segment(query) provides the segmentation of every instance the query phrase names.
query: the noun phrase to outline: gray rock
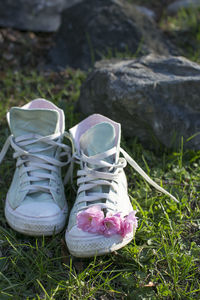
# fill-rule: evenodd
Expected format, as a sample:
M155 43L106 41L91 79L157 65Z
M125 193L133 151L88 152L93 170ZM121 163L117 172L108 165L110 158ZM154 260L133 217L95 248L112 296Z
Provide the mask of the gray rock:
M176 1L170 4L167 8L167 13L172 14L176 14L179 10L184 9L191 8L189 7L193 8L197 8L200 7L200 1L198 0L180 0Z
M148 8L143 6L135 5L135 7L139 12L143 14L147 17L151 19L155 20L156 16L155 12L152 10Z
M89 115L93 113L99 113L107 116L122 124L122 129L125 136L130 137L137 137L143 142L148 143L148 147L154 147L157 140L168 147L178 147L182 136L184 137L184 141L196 133L200 132L200 65L192 62L182 57L148 55L137 59L117 62L107 61L98 63L94 71L90 73L85 83L82 88L80 98L77 105L79 110L85 115ZM200 135L197 136L184 144L186 148L200 149Z
M62 8L66 9L72 6L84 1L85 0L64 0L64 7Z
M121 0L85 0L64 11L62 17L62 23L55 39L55 47L50 52L50 65L63 67L70 66L76 68L88 69L89 67L93 66L94 62L99 60L104 57L114 55L117 53L125 53L123 55L146 54L152 51L162 54L171 54L176 51L158 29L153 21L145 16L136 9L135 6Z
M0 0L0 26L5 27L10 27L19 29L24 30L36 31L47 32L52 32L57 30L60 25L61 19L61 12L63 9L65 0L9 0L3 1L5 0Z

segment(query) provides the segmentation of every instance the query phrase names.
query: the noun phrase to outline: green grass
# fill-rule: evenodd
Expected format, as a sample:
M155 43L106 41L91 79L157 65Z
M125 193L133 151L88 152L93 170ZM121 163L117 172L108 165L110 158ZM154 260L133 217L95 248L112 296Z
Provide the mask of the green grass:
M123 146L154 180L176 196L180 200L178 204L149 187L130 167L125 168L129 184L129 193L134 208L138 210L139 226L134 240L124 248L110 255L87 259L77 259L70 256L66 247L64 239L64 232L52 237L38 238L24 236L14 231L7 225L3 212L5 195L9 187L15 165L10 151L0 168L0 300L56 299L97 299L101 300L122 299L200 299L200 203L199 199L200 185L200 151L184 151L174 152L164 149L153 152L146 149L136 140L123 140ZM34 72L28 74L7 72L1 80L0 87L0 141L2 146L9 133L6 122L5 113L11 106L24 104L37 97L43 97L52 101L64 109L66 114L66 129L79 122L80 116L74 112L74 104L79 95L81 85L86 75L79 71L66 70L66 72L41 74ZM66 189L66 195L71 206L75 197L75 195L69 185Z
M164 16L160 24L161 29L166 31L169 35L173 42L177 45L180 50L181 48L181 53L188 58L193 61L200 62L200 9L196 8L189 8L187 9L183 9L178 12L176 16Z
M157 12L157 24L160 29L165 32L165 33L172 43L176 45L180 55L184 56L193 61L200 63L200 8L188 7L190 8L184 8L178 11L176 15L171 16L167 13L166 9L169 4L174 1L168 0L164 1L158 0L128 0L130 3L142 5L150 8ZM132 57L130 54L127 56Z

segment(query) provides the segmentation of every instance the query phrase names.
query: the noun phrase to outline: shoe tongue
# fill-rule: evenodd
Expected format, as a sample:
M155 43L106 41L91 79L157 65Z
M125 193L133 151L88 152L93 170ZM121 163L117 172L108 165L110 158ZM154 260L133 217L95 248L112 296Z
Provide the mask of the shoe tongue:
M89 129L81 136L80 141L80 148L84 153L85 155L90 156L94 156L94 155L102 153L114 147L116 143L115 140L116 136L115 134L115 130L112 124L106 122L102 122L102 123L97 124L92 127ZM113 157L109 156L111 157L106 158L105 160L109 162L113 162Z
M54 134L59 132L59 114L56 110L42 109L26 109L14 107L10 111L8 118L9 123L11 132L14 136L16 138L20 136L31 134L37 134L41 136L46 136ZM47 144L42 142L35 142L37 143L32 143L23 147L24 150L31 151L34 149L45 149L39 154L44 155L54 158L56 149L53 147L49 148ZM32 199L36 194L40 197L46 198L46 194L41 192L37 192L29 195L27 199ZM33 176L36 172L44 173L51 173L47 170L43 170L35 170L28 173ZM48 180L41 180L39 185L48 185ZM31 183L37 185L38 182ZM37 157L34 161L38 162ZM27 167L29 164L27 162Z
M15 107L10 110L10 125L11 133L16 137L23 135L30 134L38 134L42 136L52 135L50 134L58 133L59 129L59 123L58 121L59 117L58 112L54 110L42 109L31 109L15 108Z
M112 124L105 122L103 122L95 125L89 129L81 136L80 141L80 148L86 156L93 156L97 154L103 153L108 150L114 147L116 143L115 140L116 136L115 134L115 130ZM108 193L110 189L106 186L102 186L100 185L93 188L86 192L86 195L92 195L92 193L99 193L103 192ZM112 163L115 161L116 157L113 155L106 158L105 159L106 162ZM102 172L106 171L107 168L98 168L98 171L102 171ZM90 204L97 204L97 201L91 201ZM92 165L89 166L92 167ZM96 168L96 166L93 167ZM101 202L101 200L98 201Z

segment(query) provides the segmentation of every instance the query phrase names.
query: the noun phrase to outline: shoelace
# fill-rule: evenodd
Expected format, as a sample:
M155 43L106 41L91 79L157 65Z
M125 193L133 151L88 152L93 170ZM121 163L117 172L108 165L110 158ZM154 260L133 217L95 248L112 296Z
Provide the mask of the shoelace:
M47 136L42 136L35 134L28 134L14 138L13 134L8 137L4 145L0 154L0 165L11 145L15 151L12 157L17 159L16 167L23 165L22 173L20 175L21 177L24 173L28 174L27 178L22 183L26 183L24 190L28 191L28 193L32 193L40 191L51 193L55 188L49 185L50 179L55 180L56 182L56 177L52 175L52 171L59 175L59 168L57 167L62 167L68 164L71 160L71 148L68 146L60 142L61 139L60 134L55 134ZM52 157L41 153L50 150L55 151L59 148L63 150L59 154L58 160ZM38 143L46 144L46 147L36 147L29 150L25 150L24 147ZM65 162L61 162L59 159L60 158L67 155L69 159ZM68 138L68 133L62 134ZM45 181L45 184L41 185L41 181ZM36 184L31 184L34 182Z
M112 191L116 191L117 187L117 180L124 167L126 166L127 162L150 184L159 191L171 197L176 203L180 202L172 195L163 188L161 187L149 177L135 161L131 158L127 152L126 152L120 147L120 151L124 157L120 157L117 163L112 164L104 160L107 158L117 153L116 147L113 148L103 153L98 154L91 157L86 156L82 151L80 154L74 153L73 158L75 162L80 164L81 168L77 173L78 177L77 184L79 186L78 193L90 191L93 188L97 187L101 185L106 185L112 187ZM86 206L81 206L80 210L83 210L95 204L93 203L95 202L103 208L107 208L114 210L114 206L117 201L117 194L112 193L94 192L92 190L91 195L87 195L78 197L77 202L78 203L86 202ZM103 203L103 199L109 200L107 201ZM103 171L99 171L100 168L103 168ZM109 208L108 206L108 202L109 202Z

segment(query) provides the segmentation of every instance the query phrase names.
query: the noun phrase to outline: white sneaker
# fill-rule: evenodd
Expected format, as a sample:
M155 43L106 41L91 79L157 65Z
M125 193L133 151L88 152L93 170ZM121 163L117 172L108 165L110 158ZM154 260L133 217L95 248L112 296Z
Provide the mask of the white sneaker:
M68 227L66 233L66 243L72 255L79 257L87 257L105 254L121 248L130 242L133 238L137 225L137 219L133 210L127 191L127 183L125 174L123 169L126 165L126 160L134 168L151 184L160 191L171 197L177 202L176 198L152 181L149 177L125 151L120 148L120 124L113 121L99 114L94 114L83 121L71 129L70 132L73 142L75 150L73 156L76 162L80 164L80 169L77 174L79 178L77 179L78 188L76 200L70 215ZM119 157L121 152L125 158Z
M17 231L29 235L49 235L60 232L63 228L65 224L67 213L67 206L61 176L61 167L67 164L60 161L60 157L69 154L71 148L61 143L62 139L65 134L65 121L63 111L50 102L43 99L37 99L20 108L14 106L7 115L7 119L11 131L11 135L7 140L0 154L0 164L3 159L10 145L15 150L13 157L17 159L16 168L12 182L7 195L5 207L5 216L10 226Z

